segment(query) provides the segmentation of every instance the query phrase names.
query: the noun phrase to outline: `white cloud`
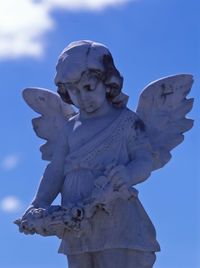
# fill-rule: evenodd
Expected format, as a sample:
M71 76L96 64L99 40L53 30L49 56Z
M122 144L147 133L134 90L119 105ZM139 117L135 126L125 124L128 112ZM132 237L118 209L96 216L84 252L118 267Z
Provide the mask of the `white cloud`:
M53 22L50 17L48 8L42 3L37 3L31 0L7 0L3 1L0 1L0 59L7 58L14 58L26 55L34 56L38 56L42 54L42 37L45 32L53 27Z
M22 202L16 197L12 196L8 196L6 197L0 201L0 209L5 212L17 212L21 209L23 208Z
M44 3L51 8L64 8L68 10L95 10L101 10L109 6L114 6L131 1L129 0L72 0L43 0Z
M49 30L53 29L55 23L51 15L51 11L54 9L64 9L69 11L84 10L94 10L92 11L100 10L109 6L113 6L128 2L133 0L39 0L0 0L0 59L11 59L23 56L38 56L42 55L44 48L44 34Z
M18 164L20 160L20 158L18 154L9 154L11 155L7 155L3 160L1 164L2 167L7 170L10 170L16 167Z

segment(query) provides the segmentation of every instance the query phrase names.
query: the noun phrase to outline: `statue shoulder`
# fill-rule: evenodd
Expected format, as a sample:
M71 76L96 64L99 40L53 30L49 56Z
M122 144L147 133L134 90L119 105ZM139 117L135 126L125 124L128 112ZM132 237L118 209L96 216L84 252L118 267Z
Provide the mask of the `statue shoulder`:
M63 128L65 131L70 131L74 124L79 118L79 114L78 113L74 115L67 120L66 121Z
M127 108L126 109L126 115L127 121L131 128L135 128L133 129L138 130L145 131L145 125L144 123L137 113Z

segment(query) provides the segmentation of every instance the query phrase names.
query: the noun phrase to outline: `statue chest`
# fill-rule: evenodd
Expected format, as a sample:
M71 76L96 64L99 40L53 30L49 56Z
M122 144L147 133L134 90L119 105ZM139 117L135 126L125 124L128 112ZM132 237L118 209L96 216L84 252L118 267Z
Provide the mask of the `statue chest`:
M68 142L69 146L72 151L75 150L91 141L93 138L98 139L99 134L101 134L101 132L103 136L103 130L107 128L107 127L111 122L111 120L105 119L101 120L87 120L83 122L78 120L74 122L72 126L71 127L68 137Z

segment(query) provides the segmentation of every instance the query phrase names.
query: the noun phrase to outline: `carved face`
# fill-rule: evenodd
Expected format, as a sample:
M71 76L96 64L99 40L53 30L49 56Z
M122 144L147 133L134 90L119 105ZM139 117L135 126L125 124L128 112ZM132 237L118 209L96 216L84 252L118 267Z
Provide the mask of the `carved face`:
M63 88L60 90L67 90L68 93L74 105L81 110L82 110L87 113L92 113L98 110L103 104L106 100L106 88L102 81L98 77L95 73L88 71L86 71L81 77L79 81L77 82L66 81L66 79L63 84L61 80L57 84L57 86Z

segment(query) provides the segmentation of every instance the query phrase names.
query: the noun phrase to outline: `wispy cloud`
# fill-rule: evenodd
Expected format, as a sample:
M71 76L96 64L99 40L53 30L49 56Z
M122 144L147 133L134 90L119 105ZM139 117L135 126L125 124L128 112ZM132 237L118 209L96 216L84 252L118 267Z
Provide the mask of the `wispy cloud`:
M91 11L101 10L106 8L110 6L116 6L130 1L132 0L72 0L43 0L43 4L44 3L51 8L64 8L68 10L93 10Z
M87 10L95 11L104 9L110 6L114 6L134 0L16 0L6 0L4 1L0 1L0 60L5 59L12 59L24 56L32 56L37 57L43 54L44 46L44 34L55 27L55 23L51 15L51 11L54 9L65 9L66 11Z
M23 208L23 204L22 203L17 197L13 196L8 196L4 198L0 201L0 209L5 212L17 212Z
M11 155L7 155L2 161L1 165L4 169L9 170L14 169L18 164L20 160L20 156L17 154L9 154Z
M0 1L0 59L9 58L14 58L27 55L32 56L38 56L42 54L42 38L44 33L53 27L53 22L49 14L49 10L47 6L42 2L38 3L32 0L7 0L5 1Z

